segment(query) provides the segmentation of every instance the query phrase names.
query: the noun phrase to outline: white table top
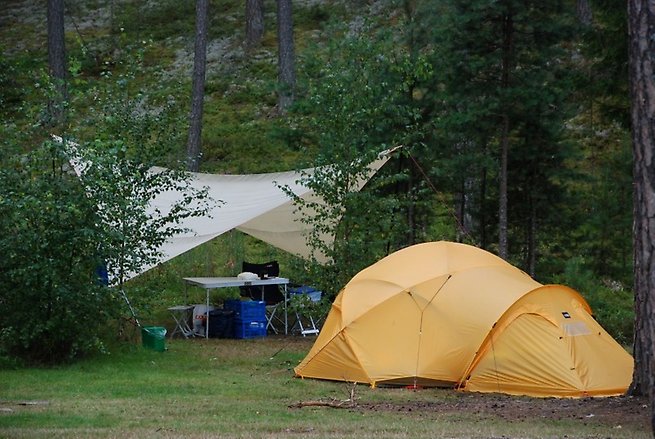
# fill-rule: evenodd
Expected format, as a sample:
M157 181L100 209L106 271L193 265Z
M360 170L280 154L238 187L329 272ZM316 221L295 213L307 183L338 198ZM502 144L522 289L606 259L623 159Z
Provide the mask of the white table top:
M170 311L187 311L191 310L194 306L195 305L179 305L175 306L172 306L167 309Z
M216 288L247 286L254 285L254 286L269 285L281 285L290 283L288 278L274 277L262 279L246 280L235 277L186 277L188 278L183 278L187 283L207 289Z

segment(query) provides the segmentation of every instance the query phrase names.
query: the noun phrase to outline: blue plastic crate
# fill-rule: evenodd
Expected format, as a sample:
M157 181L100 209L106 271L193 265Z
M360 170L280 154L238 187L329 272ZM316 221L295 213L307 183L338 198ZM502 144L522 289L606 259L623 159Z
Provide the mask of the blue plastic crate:
M224 304L224 309L233 311L235 319L240 319L244 321L265 321L266 310L265 309L265 302L261 301L252 301L228 300Z
M234 319L234 337L237 339L245 339L261 337L266 337L266 323L265 318L263 321L259 320L248 320Z

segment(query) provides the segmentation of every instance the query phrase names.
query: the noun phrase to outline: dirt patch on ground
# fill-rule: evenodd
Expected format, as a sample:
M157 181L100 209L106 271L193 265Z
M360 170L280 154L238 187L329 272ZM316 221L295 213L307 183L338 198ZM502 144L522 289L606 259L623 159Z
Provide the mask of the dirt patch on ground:
M456 393L450 397L432 402L423 401L396 403L362 403L357 405L357 409L367 411L388 411L414 413L428 412L435 413L474 413L483 417L493 417L512 422L516 421L540 419L563 420L578 420L584 423L593 423L615 428L628 425L643 427L645 432L649 429L650 412L646 398L634 397L620 397L569 399L516 397L505 395L493 394Z

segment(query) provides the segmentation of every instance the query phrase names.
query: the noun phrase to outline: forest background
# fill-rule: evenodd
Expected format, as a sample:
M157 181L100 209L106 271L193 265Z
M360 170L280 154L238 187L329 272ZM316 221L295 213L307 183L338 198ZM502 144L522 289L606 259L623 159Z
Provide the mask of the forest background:
M333 297L352 275L389 253L413 243L444 239L466 242L500 254L542 283L562 283L579 290L590 303L602 325L620 342L629 346L633 338L632 247L632 192L625 6L608 1L502 2L448 0L432 1L293 1L296 82L291 106L282 109L278 104L276 1L264 1L263 34L254 44L246 44L244 1L209 2L207 62L200 171L219 173L273 172L372 157L385 148L404 145L360 194L327 193L346 208L333 253L334 262L326 267L304 262L234 232L135 279L127 288L143 314L180 295L183 275L236 275L244 258L279 258L287 276L298 282L312 282ZM155 162L169 168L185 161L192 75L195 14L195 2L113 0L108 2L73 0L64 2L69 83L66 121L57 129L84 145L98 140L121 141L128 156L151 145L166 146ZM49 138L53 131L45 103L57 87L48 80L46 5L10 0L0 13L0 101L3 165Z

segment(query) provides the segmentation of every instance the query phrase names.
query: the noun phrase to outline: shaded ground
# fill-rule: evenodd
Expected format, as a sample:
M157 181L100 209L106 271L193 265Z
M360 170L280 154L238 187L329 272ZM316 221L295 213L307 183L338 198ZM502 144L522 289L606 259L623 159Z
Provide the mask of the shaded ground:
M419 401L409 401L402 403L364 403L356 405L358 410L378 412L380 411L411 412L415 415L424 412L449 414L458 412L475 413L484 418L492 417L510 421L528 421L536 419L565 420L578 421L586 425L601 425L617 429L631 425L648 432L650 415L647 399L638 397L625 397L570 399L517 397L494 394L456 393L451 397L433 402Z

